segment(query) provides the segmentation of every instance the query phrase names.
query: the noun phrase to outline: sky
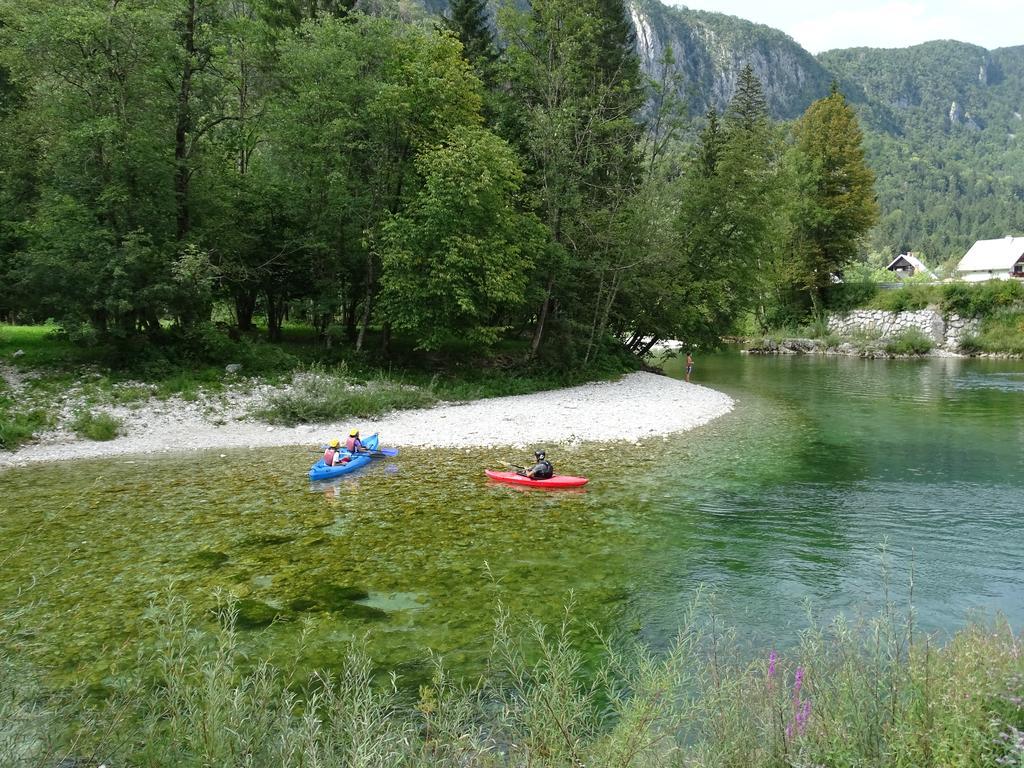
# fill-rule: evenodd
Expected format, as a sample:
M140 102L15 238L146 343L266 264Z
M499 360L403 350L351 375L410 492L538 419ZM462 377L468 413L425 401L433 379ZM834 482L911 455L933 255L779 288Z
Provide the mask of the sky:
M813 54L829 49L866 46L888 48L905 47L932 40L953 39L990 48L1024 45L1024 0L930 0L926 2L906 0L847 0L843 3L799 0L663 0L666 4L724 13L773 27L786 33Z

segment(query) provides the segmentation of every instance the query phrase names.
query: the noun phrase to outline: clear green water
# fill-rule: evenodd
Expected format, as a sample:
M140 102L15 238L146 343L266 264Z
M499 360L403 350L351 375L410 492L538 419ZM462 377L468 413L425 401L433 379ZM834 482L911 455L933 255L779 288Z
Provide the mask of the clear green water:
M803 602L809 598L820 612L873 610L881 600L880 544L890 552L891 596L905 601L911 565L915 573L914 599L922 625L939 630L954 629L974 610L1005 612L1018 627L1024 620L1024 363L947 360L902 362L722 354L698 359L694 380L727 391L738 400L735 412L695 432L632 446L547 447L559 471L592 477L584 492L538 492L487 483L481 470L527 457L506 450L406 451L360 474L312 488L304 476L314 455L298 448L253 452L216 452L148 461L132 458L20 469L0 474L0 608L21 607L40 661L59 674L103 678L119 654L145 640L149 607L172 591L201 612L213 608L218 590L271 605L289 620L245 635L253 654L291 657L304 618L309 633L304 658L309 665L334 667L349 639L362 635L379 664L414 679L424 672L428 649L439 652L457 669L475 672L481 663L499 600L517 615L556 621L571 594L578 618L661 645L673 635L684 607L702 583L715 592L725 617L753 642L787 645L803 623ZM324 585L364 589L367 598L324 603Z

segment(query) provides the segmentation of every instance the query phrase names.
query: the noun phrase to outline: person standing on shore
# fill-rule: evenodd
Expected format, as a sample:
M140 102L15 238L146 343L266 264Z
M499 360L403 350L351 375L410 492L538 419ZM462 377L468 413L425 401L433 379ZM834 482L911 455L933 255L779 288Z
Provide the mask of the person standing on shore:
M692 353L688 351L686 358L685 377L685 381L689 383L694 364Z

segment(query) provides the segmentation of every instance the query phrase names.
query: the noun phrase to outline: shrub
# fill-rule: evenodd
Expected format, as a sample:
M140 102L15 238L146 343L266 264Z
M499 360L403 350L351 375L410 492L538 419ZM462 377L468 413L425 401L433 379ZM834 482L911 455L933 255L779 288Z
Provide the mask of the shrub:
M0 403L0 449L7 450L13 450L32 438L36 432L49 425L50 419L44 411L38 409L27 411L15 411L5 410Z
M71 423L72 430L82 437L96 441L105 441L115 439L118 435L122 424L121 420L105 412L95 413L88 411L80 411L75 417Z
M926 354L935 346L932 339L916 328L911 328L896 336L885 345L885 349L889 354L904 355L921 355Z
M1024 284L1015 280L995 280L981 283L954 283L944 286L941 303L944 312L948 314L957 314L963 317L979 317L989 315L1000 309L1012 308L1024 304Z
M860 280L853 282L847 282L830 285L825 291L824 298L826 308L836 312L846 312L869 305L879 292L879 287L875 282L868 280Z
M879 291L869 304L870 308L894 312L923 310L932 304L938 304L940 300L940 286L936 286L913 284L908 284L893 290Z
M344 367L332 374L318 366L296 376L291 387L270 397L264 406L257 409L253 415L260 419L275 424L292 425L300 423L319 423L354 418L370 418L395 410L425 407L435 403L438 399L431 391L383 378L361 383L346 379Z

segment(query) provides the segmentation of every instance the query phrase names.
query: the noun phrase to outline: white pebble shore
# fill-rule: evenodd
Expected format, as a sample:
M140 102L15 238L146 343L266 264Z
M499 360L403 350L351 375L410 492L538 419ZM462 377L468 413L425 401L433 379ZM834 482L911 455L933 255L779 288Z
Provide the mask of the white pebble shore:
M345 437L350 427L358 426L364 436L379 432L382 446L469 447L554 445L623 440L631 442L696 428L732 410L734 403L729 396L709 388L652 373L631 373L614 382L601 382L527 395L494 398L455 404L446 403L425 409L393 412L379 419L292 427L271 427L257 421L215 418L188 404L158 403L122 413L125 434L107 442L91 442L66 432L50 433L12 453L0 453L0 468L48 461L245 447L320 446L332 437Z

